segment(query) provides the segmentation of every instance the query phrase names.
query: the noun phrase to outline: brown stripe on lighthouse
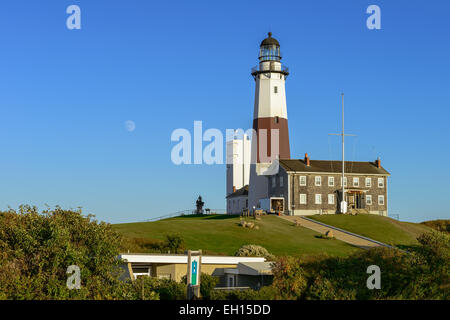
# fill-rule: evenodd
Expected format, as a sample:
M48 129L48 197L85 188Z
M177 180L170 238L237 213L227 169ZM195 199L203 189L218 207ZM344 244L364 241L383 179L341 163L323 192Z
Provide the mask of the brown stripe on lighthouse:
M257 163L274 161L276 158L282 159L290 159L290 149L288 127L288 123L287 119L279 117L266 117L262 118L257 118L253 120L253 128L256 132L257 138ZM276 139L276 133L271 130L278 129L278 139L272 142L272 134ZM278 154L276 154L277 148L271 144L278 143ZM267 135L261 134L265 128Z

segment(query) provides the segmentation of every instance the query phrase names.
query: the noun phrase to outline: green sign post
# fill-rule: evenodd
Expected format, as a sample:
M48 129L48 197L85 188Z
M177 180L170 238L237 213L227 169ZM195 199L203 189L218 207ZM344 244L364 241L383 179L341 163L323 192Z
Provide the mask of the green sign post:
M200 286L201 264L202 250L194 251L187 251L188 256L187 267L187 299L190 300L196 298L200 298Z

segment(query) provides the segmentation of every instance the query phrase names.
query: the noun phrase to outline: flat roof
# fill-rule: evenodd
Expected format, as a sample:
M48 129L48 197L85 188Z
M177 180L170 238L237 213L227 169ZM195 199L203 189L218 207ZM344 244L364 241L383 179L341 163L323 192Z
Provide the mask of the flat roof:
M177 254L133 254L125 253L119 255L119 258L127 261L133 263L160 263L187 264L187 255ZM247 257L225 256L214 256L202 255L202 264L236 264L250 262L265 262L265 257Z

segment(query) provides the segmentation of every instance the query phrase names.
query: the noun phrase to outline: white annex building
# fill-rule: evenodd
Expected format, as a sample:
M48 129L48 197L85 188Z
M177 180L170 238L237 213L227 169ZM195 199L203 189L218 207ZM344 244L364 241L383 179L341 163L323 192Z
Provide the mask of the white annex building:
M239 137L238 135L233 135L232 139L226 142L226 151L227 159L226 175L227 213L238 214L242 213L242 210L248 207L248 188L250 176L251 144L250 137L246 134L244 134ZM228 198L228 197L233 194L233 196Z

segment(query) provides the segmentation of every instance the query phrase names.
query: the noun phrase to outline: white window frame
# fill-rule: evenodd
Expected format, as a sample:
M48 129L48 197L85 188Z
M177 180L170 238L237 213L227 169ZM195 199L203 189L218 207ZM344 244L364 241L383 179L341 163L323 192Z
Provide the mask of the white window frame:
M315 176L315 181L314 179L315 183L315 186L321 186L321 176Z
M330 187L334 187L335 185L335 178L333 176L329 176L331 177L328 177L328 186Z
M335 204L335 195L333 194L328 194L328 204ZM331 198L331 202L330 200Z
M282 175L281 177L280 175L279 179L279 183L280 187L284 187L283 186L284 181L282 180L284 180Z
M315 194L315 204L322 204L322 194Z
M378 205L384 205L385 203L384 195L378 195ZM381 200L383 201L380 201Z
M365 200L366 205L372 205L372 195L366 195Z
M274 86L274 93L277 94L278 92L278 86Z
M306 186L307 184L307 180L306 176L299 176L299 185L302 186ZM304 178L304 182L302 185L302 178Z
M307 204L307 195L303 193L302 193L300 194L299 195L299 203L302 204ZM304 196L304 201L302 201L302 196Z
M378 187L380 188L384 188L384 178L378 178Z
M347 187L347 177L344 177L344 186ZM340 180L341 182L341 187L342 185L342 176Z
M365 180L365 187L371 187L372 185L372 179L370 177L366 177Z
M354 187L359 187L359 177L353 177L352 181L353 181L352 183ZM354 183L357 182L356 184Z

